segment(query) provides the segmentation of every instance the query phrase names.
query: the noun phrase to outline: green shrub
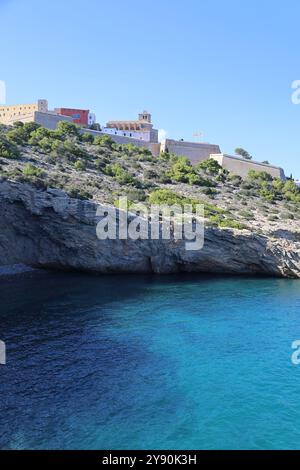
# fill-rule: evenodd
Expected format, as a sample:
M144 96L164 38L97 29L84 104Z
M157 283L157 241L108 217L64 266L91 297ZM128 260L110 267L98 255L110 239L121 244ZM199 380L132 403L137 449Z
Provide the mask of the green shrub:
M244 224L240 222L236 221L232 219L222 219L220 223L220 227L225 228L231 228L240 230L247 229L247 226Z
M95 139L93 135L87 132L86 132L82 134L80 140L85 143L93 144Z
M240 176L234 174L230 174L228 177L228 179L232 184L233 185L237 187L239 187L241 184L243 180L242 179Z
M50 139L51 135L51 131L48 130L48 129L41 127L39 127L39 128L31 132L29 143L31 145L36 146L40 145L40 141L45 138Z
M172 160L175 156L171 154L168 152L161 152L158 158L161 160L165 161L163 162L168 162Z
M54 131L56 136L58 137L65 138L72 138L79 139L80 137L80 127L77 125L73 123L65 121L60 121L57 125L56 130Z
M157 189L150 193L148 200L150 204L159 205L169 205L178 204L182 206L186 204L191 204L194 208L198 204L202 204L204 207L204 213L205 217L209 217L215 215L220 215L225 214L224 210L212 204L206 203L206 202L183 196L173 192L173 191L166 189Z
M197 165L197 168L201 170L203 170L207 173L213 175L217 175L225 170L223 168L215 159L211 158L204 161Z
M201 192L206 195L209 196L214 196L217 192L217 190L213 188L209 187L203 187L205 188L201 188Z
M293 180L287 180L283 185L282 190L282 194L284 198L288 201L296 202L296 203L300 202L300 190L297 186Z
M214 215L209 218L209 221L212 225L223 228L231 228L241 230L245 229L248 227L244 224L229 218L225 218L219 215Z
M259 172L254 170L249 170L248 174L248 178L251 180L266 181L272 181L273 179L271 175L267 172L263 171Z
M189 184L194 185L202 185L204 180L198 175L194 173L189 173L185 176L187 176L187 180Z
M19 158L20 154L20 153L16 145L11 142L4 136L0 136L0 157L5 158L11 159L15 159Z
M175 181L178 182L182 182L186 183L190 180L189 179L188 175L192 175L192 167L190 163L187 158L183 157L180 157L172 166L171 170L167 173L170 178Z
M51 140L50 144L51 148L51 153L55 155L56 156L61 156L65 155L65 149L64 142L59 140Z
M39 146L43 151L47 153L51 151L52 149L53 140L51 138L47 137L43 137L39 142Z
M7 138L12 142L21 145L26 145L29 141L32 132L36 131L40 126L36 123L33 122L24 124L20 122L16 122L18 123L15 123L12 129L7 132Z
M150 194L148 200L150 204L157 205L173 205L177 204L182 205L191 203L191 199L185 197L177 194L170 190L164 189L157 189Z
M161 175L158 176L158 182L162 184L168 184L172 183L172 179L168 175L166 172L162 172Z
M111 149L114 143L114 142L111 137L110 137L107 135L102 135L104 136L99 136L95 137L94 142L95 145L97 146L101 146L106 147L110 149Z
M276 196L274 192L272 190L268 189L261 189L259 193L260 196L266 201L270 202L274 202L276 198Z
M159 178L159 176L157 172L151 169L148 169L144 170L144 178L146 179L150 179L150 180L154 179L155 180Z
M128 172L119 164L110 164L112 165L107 165L105 168L105 173L111 176L113 176L116 181L121 184L129 184L134 182L134 179L132 175Z
M186 183L193 185L212 186L213 184L208 180L204 179L199 176L190 162L186 157L179 157L175 163L172 166L170 171L166 172L166 175L171 178L172 181Z
M87 154L86 150L79 145L72 141L68 139L64 142L63 146L64 150L64 154L68 156L72 162L72 159L73 161L75 157L84 159L88 158L88 154Z
M42 170L38 168L31 164L26 164L23 169L22 172L24 176L33 177L40 177L42 174Z
M86 165L80 160L77 160L74 164L74 166L75 170L80 171L84 171L86 169Z

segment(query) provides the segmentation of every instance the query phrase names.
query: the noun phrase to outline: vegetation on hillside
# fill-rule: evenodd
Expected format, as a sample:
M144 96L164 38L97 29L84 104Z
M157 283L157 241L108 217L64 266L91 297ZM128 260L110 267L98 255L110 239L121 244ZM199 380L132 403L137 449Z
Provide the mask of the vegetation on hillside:
M123 145L116 144L109 136L94 136L88 133L82 133L76 125L66 122L61 122L54 131L43 128L34 123L23 124L18 122L12 127L0 126L0 176L4 178L30 183L41 190L51 187L65 190L72 197L94 200L113 204L118 197L126 195L130 201L151 204L203 204L208 223L215 226L241 229L246 228L260 230L262 225L266 223L274 227L283 221L289 222L300 219L300 192L293 179L288 179L284 182L277 178L273 178L266 172L249 171L248 178L244 180L222 168L215 160L211 159L202 162L196 166L192 166L188 159L163 152L159 157L153 157L149 150L129 144Z

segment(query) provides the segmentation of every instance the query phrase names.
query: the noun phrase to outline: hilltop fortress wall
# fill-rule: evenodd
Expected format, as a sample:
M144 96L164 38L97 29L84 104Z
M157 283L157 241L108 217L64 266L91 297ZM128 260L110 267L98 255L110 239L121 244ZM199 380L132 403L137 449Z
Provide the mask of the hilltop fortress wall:
M190 142L184 141L178 141L170 139L166 139L166 140L161 146L161 150L174 154L178 156L185 156L190 160L192 164L197 164L209 158L211 154L221 153L220 147L217 145L205 143Z
M210 157L218 162L222 167L235 174L243 178L247 178L249 170L253 170L259 172L263 171L268 173L274 178L279 178L285 181L285 176L284 171L282 168L272 165L258 162L251 160L247 160L243 158L238 157L225 154L212 154Z
M67 116L59 116L49 112L40 112L36 111L34 114L34 122L35 122L43 127L44 127L51 130L55 130L59 122L62 121L72 122L72 118Z

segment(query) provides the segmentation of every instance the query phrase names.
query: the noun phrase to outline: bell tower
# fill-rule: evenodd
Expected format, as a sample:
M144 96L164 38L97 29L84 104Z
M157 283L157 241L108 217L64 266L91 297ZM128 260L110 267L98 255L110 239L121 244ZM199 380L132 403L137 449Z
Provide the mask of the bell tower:
M38 111L43 113L47 113L48 111L48 101L44 99L39 99L38 102Z
M139 116L139 121L143 121L148 123L151 124L151 114L147 111L143 111L143 113L140 113Z

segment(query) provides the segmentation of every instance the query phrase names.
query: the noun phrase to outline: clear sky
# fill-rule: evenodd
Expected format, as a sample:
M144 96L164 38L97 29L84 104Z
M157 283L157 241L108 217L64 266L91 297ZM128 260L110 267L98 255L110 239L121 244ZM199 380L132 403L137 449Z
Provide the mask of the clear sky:
M272 163L283 166L287 173L300 178L300 105L291 104L292 82L300 78L300 0L275 1L271 0L153 0L149 2L134 0L121 1L83 0L0 0L0 80L5 80L7 87L7 103L31 102L41 98L48 98L50 107L82 107L94 110L101 125L112 119L134 119L139 111L146 109L152 113L155 126L166 131L168 137L192 140L194 132L204 132L203 141L220 144L222 151L232 153L236 147L244 147L258 160L268 160Z

